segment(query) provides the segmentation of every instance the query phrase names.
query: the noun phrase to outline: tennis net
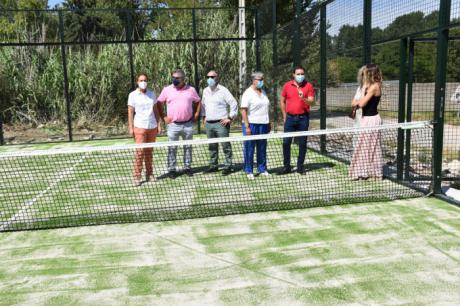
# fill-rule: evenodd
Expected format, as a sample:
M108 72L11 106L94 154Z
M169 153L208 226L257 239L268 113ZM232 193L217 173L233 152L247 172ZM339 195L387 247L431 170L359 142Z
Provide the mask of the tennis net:
M0 153L0 231L9 231L113 223L170 220L252 212L399 199L419 196L429 191L431 178L431 161L432 131L428 122L412 122L368 128L339 129L193 140L174 142L160 142L137 145L120 145L104 147L85 147ZM269 175L257 174L257 149L254 155L254 178L248 177L244 170L244 145L266 143L266 164ZM153 149L153 176L157 179L145 180L145 163L141 181L134 180L134 168L136 156L148 156ZM359 146L365 146L378 136L378 151L381 147L381 165L377 159L368 164L366 153L360 157L355 153L354 170L350 169L353 153ZM208 172L210 160L209 145L219 145L219 171ZM404 162L398 159L398 133L410 134L410 151L405 143ZM291 158L292 172L283 174L283 143L291 143ZM304 136L308 139L308 149L303 169L296 169L297 155ZM230 172L221 170L225 167L222 146L225 142L231 143L232 152L232 168ZM177 148L177 171L175 175L168 174L168 151ZM191 172L183 171L184 146L192 146ZM360 172L362 167L380 168L383 179L368 177ZM363 151L369 152L371 146Z

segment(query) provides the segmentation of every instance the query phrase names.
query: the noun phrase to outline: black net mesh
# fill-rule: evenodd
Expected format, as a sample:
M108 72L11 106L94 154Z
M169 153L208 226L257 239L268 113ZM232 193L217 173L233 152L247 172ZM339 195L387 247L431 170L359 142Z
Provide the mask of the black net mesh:
M399 1L374 0L372 3L372 19L373 41L378 41L394 39L422 31L437 27L438 21L440 1L436 0L418 1L419 0Z
M301 132L293 134L258 135L232 138L171 143L161 142L151 144L85 148L59 149L40 151L4 153L0 155L0 230L5 231L109 223L168 220L260 211L297 208L368 201L390 200L422 195L412 187L429 188L421 178L430 174L430 155L424 155L431 145L431 129L424 123L416 123L410 126L404 125L399 126L412 129L412 154L410 176L403 180L396 180L396 142L397 126L383 126L358 130L328 130L327 155L318 154L321 131ZM227 141L231 145L232 155L231 171L225 171L224 152L220 151L219 172L208 172L210 160L209 148L218 144L221 151ZM292 173L283 173L283 143L292 143ZM306 135L308 140L308 150L304 164L296 168L298 152ZM189 171L184 168L183 155L191 149L191 167ZM177 150L176 167L172 162L173 150ZM248 177L247 173L255 173L254 177ZM268 174L264 173L264 164Z
M62 80L63 70L61 49L47 46L2 46L0 50L0 56L2 63L0 67L0 116L3 121L4 143L33 143L43 141L57 141L68 140L68 134L66 126L66 107L63 90L64 86Z
M362 57L363 21L363 1L353 1L342 0L335 1L328 5L326 14L328 27L327 34L328 47L327 52L328 59L327 64L327 83L326 122L327 128L350 127L356 123L346 115L351 111L351 102L358 86L357 81L357 71L361 66L363 61Z
M460 72L459 68L460 62L460 41L456 40L449 41L447 72L447 80L445 96L444 136L443 159L443 175L447 180L446 185L451 185L456 188L460 188ZM458 28L451 29L450 34L453 36L460 32Z
M452 0L451 5L451 22L459 22L460 20L460 0Z

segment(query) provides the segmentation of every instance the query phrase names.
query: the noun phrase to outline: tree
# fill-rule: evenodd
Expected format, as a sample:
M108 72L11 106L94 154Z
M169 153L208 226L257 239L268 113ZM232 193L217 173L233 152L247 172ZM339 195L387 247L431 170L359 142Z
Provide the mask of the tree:
M0 38L6 41L11 40L15 41L34 42L46 42L48 36L55 37L57 30L55 19L51 14L37 11L11 11L9 12L5 12L0 18ZM9 10L42 10L47 8L47 0L20 0L16 1L6 0L0 0L0 9Z

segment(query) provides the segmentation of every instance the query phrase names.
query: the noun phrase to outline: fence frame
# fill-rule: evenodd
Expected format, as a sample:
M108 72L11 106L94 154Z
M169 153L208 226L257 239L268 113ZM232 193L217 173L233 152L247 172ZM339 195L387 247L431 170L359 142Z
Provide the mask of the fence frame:
M72 113L71 109L72 103L70 96L69 89L66 47L76 45L116 45L120 44L128 46L128 62L130 74L131 91L135 89L135 82L134 59L133 44L138 43L193 43L193 56L194 76L193 85L199 94L198 51L197 43L202 42L215 42L238 41L255 42L256 46L256 69L260 71L261 63L261 59L259 15L259 9L253 6L251 7L237 7L236 10L243 9L252 12L255 20L255 28L253 37L225 37L201 38L197 36L197 28L196 11L209 10L232 10L236 8L228 7L207 7L153 8L131 9L94 8L82 9L48 9L44 10L32 9L6 9L1 11L13 13L18 12L50 13L57 12L58 16L58 27L59 41L53 42L0 42L0 48L5 47L46 46L59 46L61 50L63 73L64 97L66 108L67 141L72 142L73 140ZM78 11L97 12L124 12L127 17L124 25L126 32L126 38L123 40L117 40L109 41L105 40L85 41L65 41L65 32L63 12L76 12ZM190 11L192 15L192 38L186 39L135 39L132 15L133 11ZM0 111L0 145L5 145L2 115ZM276 18L276 0L272 0L275 13ZM198 133L201 133L201 125L198 121ZM97 138L100 140L117 138L115 137L107 137L105 138ZM45 143L53 143L47 140L46 142L35 142L36 144ZM273 19L273 24L276 24L276 19Z
M402 35L394 38L377 41L372 41L372 21L373 15L372 0L363 0L362 15L363 34L360 46L354 49L362 48L362 61L364 65L372 62L372 48L378 45L393 42L399 42L400 58L398 116L398 122L412 121L413 104L414 56L415 42L420 41L436 41L437 51L436 59L435 92L433 100L433 142L431 164L433 171L431 179L431 190L437 197L443 197L441 188L442 182L452 180L443 176L442 172L444 119L445 111L448 42L452 40L460 40L460 37L449 37L449 29L460 26L460 22L450 22L452 0L439 0L439 15L436 27ZM63 12L72 10L8 10L13 11L58 12L60 42L36 43L32 42L22 43L0 42L0 47L13 46L60 46L62 55L64 94L66 105L68 136L68 141L73 141L72 132L71 100L69 94L66 58L66 47L71 45L108 44L126 44L128 48L128 54L131 77L131 87L134 88L134 78L133 43L193 43L194 87L198 90L199 83L197 43L202 42L246 41L255 43L256 61L256 70L261 68L261 45L260 12L258 7L237 7L243 9L252 11L254 15L254 36L231 38L226 37L210 38L202 38L197 35L196 10L208 10L231 9L227 7L199 8L174 8L174 10L190 10L192 14L192 38L186 39L143 40L135 39L133 32L132 10L122 9L127 12L126 33L126 40L116 41L68 42L64 40ZM319 6L320 56L320 129L326 129L326 116L327 98L326 93L327 81L327 22L328 6L337 0L312 1L312 5ZM277 69L279 59L278 55L277 0L268 0L271 4L272 15L271 22L272 59L273 89L275 128L279 118L278 109L278 86ZM397 180L404 180L409 178L409 167L411 147L411 138L410 131L400 130L398 134L397 162ZM292 7L294 29L291 37L292 55L292 67L301 63L300 37L299 29L302 11L302 0L294 0ZM2 115L0 112L0 145L4 144ZM321 139L321 152L326 155L326 137ZM113 11L113 9L89 9L93 11ZM436 38L422 37L426 34L435 34ZM164 10L167 8L156 8L155 10Z
M433 170L431 180L431 191L436 196L444 200L449 199L442 194L441 185L443 181L460 180L460 178L445 178L442 173L444 120L447 64L448 41L459 40L459 37L449 37L449 28L460 27L460 22L450 22L451 8L451 0L439 0L439 12L438 23L436 27L403 35L394 38L372 42L372 33L371 22L373 14L372 7L372 0L363 0L363 34L361 46L354 49L362 48L363 65L371 63L372 59L372 48L377 45L399 41L400 51L399 91L398 112L398 122L412 121L412 108L414 70L414 55L415 41L436 41L437 45L435 87L435 94L433 98L433 142L431 164ZM325 46L326 24L327 6L337 0L329 0L320 3L320 30L321 34L320 63L320 91L321 95L320 104L320 129L326 129L325 115L326 109L327 64L325 59L327 55ZM397 181L409 179L409 169L411 146L411 138L410 131L398 131L397 164ZM420 37L425 34L436 34L436 38ZM450 200L449 202L460 205L459 201ZM321 152L327 154L324 147L322 143Z

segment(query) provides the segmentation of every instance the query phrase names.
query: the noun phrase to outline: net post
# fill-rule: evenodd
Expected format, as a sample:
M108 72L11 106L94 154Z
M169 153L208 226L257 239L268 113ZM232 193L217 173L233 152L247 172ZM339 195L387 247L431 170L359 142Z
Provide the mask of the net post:
M198 69L198 65L197 44L197 38L196 17L196 9L194 6L192 9L192 21L193 43L193 52L194 74L194 86L197 93L198 94L200 93L199 84L200 83ZM201 117L199 116L197 123L197 131L199 135L201 132Z
M322 3L320 10L320 129L326 129L326 100L327 66L327 46L326 37L327 33L326 14L326 5ZM322 154L326 153L326 136L321 134L320 141L320 151Z
M64 87L64 95L66 103L67 129L68 127L68 139L71 143L73 141L72 124L71 108L71 104L69 92L68 76L67 65L67 61L65 45L64 32L64 21L62 9L58 11L59 25L59 32L61 52L63 69Z
M433 118L434 126L433 144L432 159L433 179L432 183L433 187L433 192L436 194L441 194L442 172L443 143L444 123L445 94L446 84L446 76L447 62L448 48L449 30L448 26L450 22L451 0L440 0L440 9L438 22L437 45L436 73L435 88L434 114Z
M261 54L260 47L260 21L259 10L256 8L254 8L255 22L255 28L256 56L256 70L259 71L261 70L261 57L260 52Z
M406 104L405 106L406 93L407 71L407 38L400 39L400 62L399 85L399 90L398 113L398 123L401 123L405 121L405 112ZM404 160L404 132L402 129L398 129L397 146L397 180L403 180Z
M277 42L277 15L276 0L272 0L272 49L273 47L272 54L272 66L273 86L273 90L274 112L274 131L277 132L278 120L278 94L277 89L278 91L277 85L278 87L277 80L277 65L278 61Z
M301 8L302 0L295 0L295 5L294 9L295 15L293 22L294 29L293 30L292 40L293 60L293 66L297 66L301 64L300 61L300 29L299 31L300 24L299 20L301 12Z
M411 123L412 119L412 100L413 82L413 78L414 52L415 44L413 40L409 38L409 53L407 73L407 88L406 111L406 121ZM411 158L411 131L409 128L406 132L406 136L405 141L406 141L405 152L405 168L404 179L408 180L410 175L409 170Z
M127 15L126 22L126 42L128 46L128 52L129 64L131 79L131 90L135 90L135 78L134 67L133 52L132 43L134 31L132 30L134 29L132 25L132 12L130 9L126 9L125 11Z
M364 0L363 15L363 63L364 65L370 63L371 63L371 51L372 45L371 36L372 26L371 22L372 16L372 0Z

